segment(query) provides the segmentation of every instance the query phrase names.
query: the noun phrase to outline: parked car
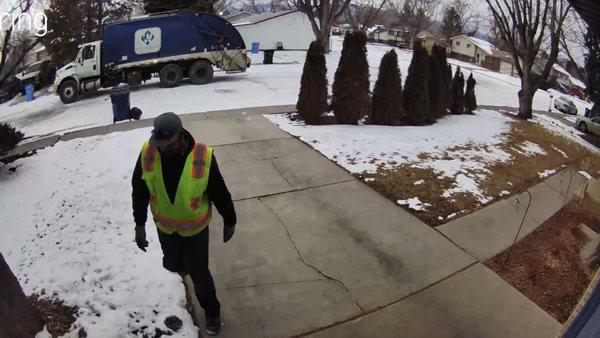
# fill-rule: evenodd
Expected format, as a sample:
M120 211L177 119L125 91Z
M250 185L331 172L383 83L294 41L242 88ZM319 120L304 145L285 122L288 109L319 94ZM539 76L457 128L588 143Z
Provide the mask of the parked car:
M0 103L11 100L13 97L22 91L22 86L21 82L18 78L14 76L10 76L9 78L4 81L0 87Z
M571 100L563 96L560 96L560 97L556 99L554 103L554 107L558 110L564 113L572 115L577 115L578 113L577 107L575 105Z
M576 123L577 128L583 132L588 133L594 134L595 135L600 136L600 117L592 117L594 118L586 117L581 117L581 116L577 118Z
M25 67L20 71L16 75L23 85L29 84L33 83L36 88L38 89L53 83L55 74L55 68L48 59L43 61L35 62Z

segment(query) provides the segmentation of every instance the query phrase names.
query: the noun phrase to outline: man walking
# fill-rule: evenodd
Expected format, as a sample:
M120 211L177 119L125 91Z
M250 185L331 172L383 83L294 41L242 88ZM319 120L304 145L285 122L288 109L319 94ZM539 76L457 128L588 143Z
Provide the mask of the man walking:
M220 304L217 298L214 283L208 266L209 230L208 225L211 218L211 204L215 205L224 222L223 239L226 243L235 234L236 216L231 196L220 172L212 148L196 142L191 134L183 128L180 118L175 113L165 113L154 119L154 129L149 141L144 143L136 164L132 180L132 197L135 226L135 239L138 247L145 252L148 245L145 231L148 203L157 228L158 236L163 253L163 265L167 270L183 274L189 274L193 282L197 298L205 313L207 335L218 335L221 326L220 313Z

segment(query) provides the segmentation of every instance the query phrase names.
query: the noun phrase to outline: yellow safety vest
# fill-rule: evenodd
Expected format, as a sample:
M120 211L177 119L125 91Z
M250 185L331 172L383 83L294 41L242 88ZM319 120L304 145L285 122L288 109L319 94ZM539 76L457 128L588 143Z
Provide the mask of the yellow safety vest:
M164 184L160 154L155 146L151 146L146 141L141 150L142 177L148 188L150 195L150 206L154 221L159 230L167 234L177 233L182 236L192 236L198 234L209 224L211 217L211 204L206 192L211 164L213 149L200 143L196 143L193 150L187 157L176 192L175 201L171 203Z

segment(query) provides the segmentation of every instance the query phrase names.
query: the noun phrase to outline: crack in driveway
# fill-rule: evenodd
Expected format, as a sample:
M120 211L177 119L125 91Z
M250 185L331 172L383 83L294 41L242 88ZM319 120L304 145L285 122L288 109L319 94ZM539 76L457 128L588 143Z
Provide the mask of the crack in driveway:
M303 264L312 269L319 274L328 280L332 281L345 290L359 310L361 315L365 312L363 308L356 299L352 293L346 285L340 280L334 277L328 275L315 266L309 263L305 260L296 244L293 239L287 227L283 221L279 216L278 213L273 210L261 200L263 199L259 197L258 201L266 207L270 212L274 214L279 223L283 226L289 239L297 253L300 260Z

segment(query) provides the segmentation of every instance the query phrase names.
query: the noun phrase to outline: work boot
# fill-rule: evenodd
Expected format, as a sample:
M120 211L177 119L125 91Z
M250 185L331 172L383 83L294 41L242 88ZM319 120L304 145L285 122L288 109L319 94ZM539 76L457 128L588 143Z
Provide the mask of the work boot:
M206 333L211 336L214 336L218 335L222 324L220 318L221 317L215 317L211 318L207 317L206 320Z

